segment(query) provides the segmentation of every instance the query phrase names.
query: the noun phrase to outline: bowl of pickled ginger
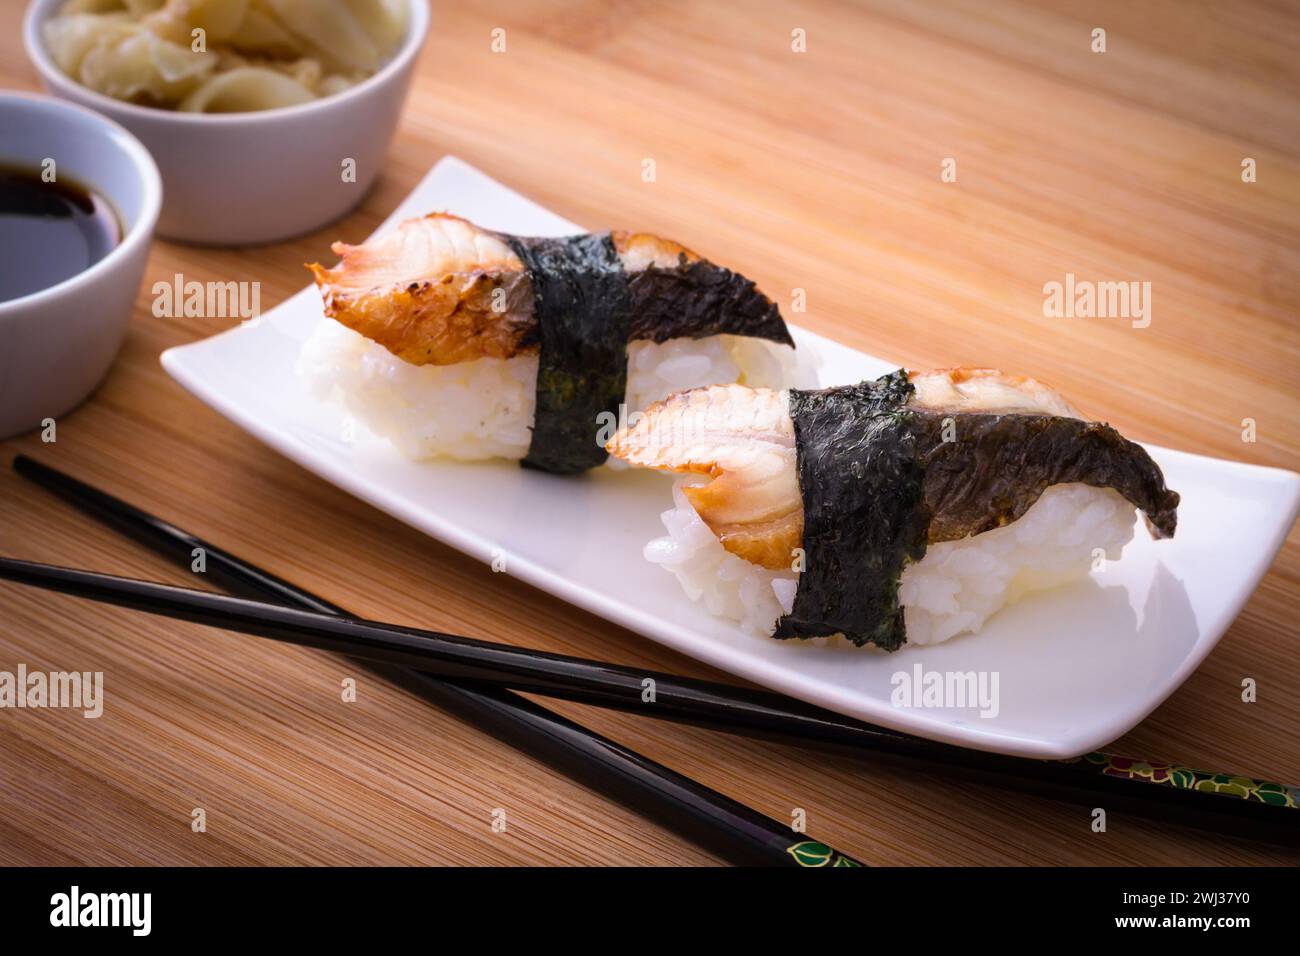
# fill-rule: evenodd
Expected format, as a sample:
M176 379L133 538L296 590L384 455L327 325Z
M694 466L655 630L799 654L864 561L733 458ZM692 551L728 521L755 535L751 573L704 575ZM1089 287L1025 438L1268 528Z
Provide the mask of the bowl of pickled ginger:
M429 16L426 0L34 0L24 22L25 46L48 92L96 110L131 130L151 152L162 174L164 201L157 232L170 239L216 245L243 245L277 241L317 229L353 209L378 176L401 113L414 64L427 33Z

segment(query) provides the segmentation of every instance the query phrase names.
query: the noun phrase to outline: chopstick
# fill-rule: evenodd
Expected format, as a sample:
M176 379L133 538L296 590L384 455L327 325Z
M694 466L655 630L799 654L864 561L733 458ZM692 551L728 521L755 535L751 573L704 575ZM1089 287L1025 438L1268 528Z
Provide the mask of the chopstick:
M497 644L426 630L328 614L145 581L0 557L0 578L144 612L431 673L441 677L492 685L650 714L671 710L696 714L702 700L728 700L721 690L713 691L710 684L662 673ZM1300 840L1300 815L1265 803L1210 801L1215 793L1155 788L1125 791L1123 796L1157 794L1180 814L1191 807L1172 804L1172 795L1217 811L1232 805L1243 822L1263 823L1282 843ZM748 690L736 696L736 711L742 715L750 710L746 696L760 696ZM1114 782L1123 779L1102 774L1088 779L1116 792ZM641 704L646 679L654 681L655 703ZM1075 766L1070 764L1041 764L1047 771Z
M427 674L386 663L363 661L373 672L652 819L736 864L780 866L863 866L859 862L815 840L800 837L794 830L732 799L503 688L460 686ZM17 457L13 466L24 476L44 486L87 513L189 567L194 548L203 548L225 586L246 593L256 593L336 619L347 614L342 608L301 589L136 508L24 456Z
M869 757L927 771L958 772L963 778L1049 798L1125 812L1157 820L1300 847L1300 788L1100 752L1071 761L1043 761L989 753L937 742L860 722L772 693L461 639L454 649L472 657L475 646L505 653L513 661L541 658L552 668L545 678L477 669L478 677L513 687L749 736L861 758ZM166 522L56 470L19 455L14 468L100 521L111 525L189 568L195 546L206 551L208 576L225 581L232 590L270 595L274 599L329 613L333 606ZM564 661L581 664L589 682L585 687L570 680ZM655 679L655 702L642 702L642 680Z

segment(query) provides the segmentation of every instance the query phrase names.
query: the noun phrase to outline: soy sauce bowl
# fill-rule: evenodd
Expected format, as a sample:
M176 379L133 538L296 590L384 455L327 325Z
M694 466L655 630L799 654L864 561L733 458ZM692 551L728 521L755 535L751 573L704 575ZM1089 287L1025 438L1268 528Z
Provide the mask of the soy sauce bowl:
M390 60L372 75L346 90L298 105L261 111L230 113L195 113L130 104L90 89L60 70L47 49L43 28L67 0L32 0L24 20L24 45L48 92L103 113L134 133L152 153L162 173L166 198L158 229L161 238L208 245L237 246L275 242L313 231L337 220L357 206L380 171L397 128L415 63L428 31L430 15L427 0L408 0L407 33Z
M121 241L98 261L59 283L0 303L0 440L41 426L46 419L56 420L86 398L104 377L120 347L139 290L162 200L161 176L149 153L136 138L116 123L88 109L46 96L5 91L0 92L0 159L2 165L33 170L52 169L55 177L78 183L103 197L115 210L121 229Z

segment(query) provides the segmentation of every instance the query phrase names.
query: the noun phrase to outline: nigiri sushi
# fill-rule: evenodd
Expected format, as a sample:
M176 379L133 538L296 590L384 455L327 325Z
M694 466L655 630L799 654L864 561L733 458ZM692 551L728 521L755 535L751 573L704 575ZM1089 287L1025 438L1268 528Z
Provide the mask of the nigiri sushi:
M777 306L744 277L704 259L679 244L644 233L612 232L556 238L527 238L489 231L457 216L437 213L410 221L357 247L335 242L336 266L310 265L328 316L305 347L300 367L321 394L339 396L357 419L414 459L442 455L465 459L504 457L555 473L577 473L606 461L605 443L619 420L682 388L718 383L783 384L793 363L793 342Z
M1086 574L1100 556L1116 561L1134 533L1136 507L1156 539L1174 535L1179 499L1145 450L1105 424L1086 420L1059 392L1036 381L986 369L955 368L929 372L896 372L862 384L811 391L720 385L683 391L651 407L607 443L611 454L634 465L690 475L675 486L675 507L662 516L669 535L648 544L645 557L674 573L689 594L716 615L737 620L750 630L784 639L836 636L894 651L905 643L936 643L980 628L997 610L1030 592L1060 585Z

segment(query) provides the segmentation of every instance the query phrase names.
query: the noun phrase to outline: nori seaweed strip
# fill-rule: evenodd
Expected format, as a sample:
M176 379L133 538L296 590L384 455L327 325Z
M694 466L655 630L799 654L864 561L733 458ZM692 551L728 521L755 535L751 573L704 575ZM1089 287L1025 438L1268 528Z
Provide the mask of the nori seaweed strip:
M915 411L906 406L914 390L903 370L870 382L815 391L789 390L789 408L794 427L799 479L804 510L803 545L805 559L791 613L779 619L774 636L781 639L825 636L842 633L856 644L873 643L892 652L905 642L904 614L898 602L899 579L906 562L918 560L926 553L928 520L923 502L924 470L916 452Z
M535 417L529 449L522 465L559 474L574 474L604 463L608 453L596 440L597 416L604 411L616 414L626 395L627 353L632 302L626 277L609 233L556 238L505 237L532 279L540 345Z
M870 642L892 652L906 641L903 609L898 603L898 585L905 565L923 558L929 542L955 540L1009 524L1023 515L1050 485L1077 482L1116 490L1144 513L1155 537L1174 535L1179 495L1165 487L1163 475L1146 451L1105 424L1049 415L944 412L908 406L914 390L902 369L873 382L816 391L789 390L804 515L803 546L806 558L791 613L778 620L775 638L806 638L842 633L859 646ZM952 418L952 440L944 441L945 422Z
M776 304L760 292L752 281L741 275L703 259L690 261L682 254L676 267L662 268L654 265L628 274L628 282L632 299L631 339L660 343L673 338L701 338L718 334L732 334L764 339L793 347L794 343Z

